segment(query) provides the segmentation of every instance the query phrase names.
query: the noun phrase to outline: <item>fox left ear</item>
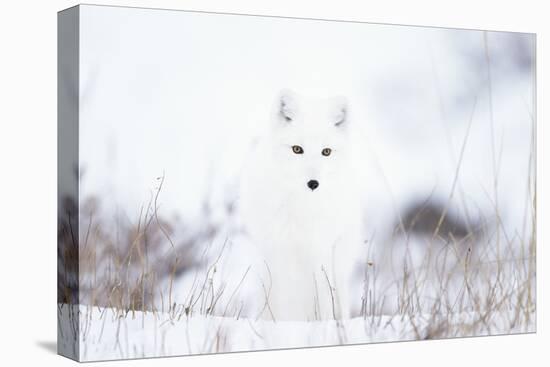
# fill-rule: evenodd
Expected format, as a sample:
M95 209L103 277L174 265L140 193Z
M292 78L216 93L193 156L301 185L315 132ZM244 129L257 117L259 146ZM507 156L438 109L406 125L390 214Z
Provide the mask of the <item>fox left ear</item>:
M287 89L285 89L280 92L278 102L278 114L281 119L287 123L292 122L295 117L296 107L295 96L293 92Z
M345 98L338 98L338 102L335 116L334 117L334 126L339 127L341 127L348 124L348 107L347 102Z

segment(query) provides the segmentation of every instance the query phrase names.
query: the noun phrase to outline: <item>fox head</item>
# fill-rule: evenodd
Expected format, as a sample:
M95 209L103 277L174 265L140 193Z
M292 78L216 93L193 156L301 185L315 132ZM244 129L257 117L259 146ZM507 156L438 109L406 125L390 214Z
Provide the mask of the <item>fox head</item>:
M277 169L280 181L286 186L312 193L329 192L331 187L342 187L333 184L337 181L343 179L341 171L347 166L349 147L349 117L347 101L341 97L318 99L304 97L289 90L283 90L278 96L275 106L272 127L273 154L278 165Z

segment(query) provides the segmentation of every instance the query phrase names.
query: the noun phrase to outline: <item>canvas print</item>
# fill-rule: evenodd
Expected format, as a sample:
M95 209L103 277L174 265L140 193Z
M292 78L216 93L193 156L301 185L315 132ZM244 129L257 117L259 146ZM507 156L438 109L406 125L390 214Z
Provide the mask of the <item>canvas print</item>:
M249 351L536 332L535 34L472 30L104 6L82 5L59 12L58 19L58 321L58 353L80 361L87 361Z

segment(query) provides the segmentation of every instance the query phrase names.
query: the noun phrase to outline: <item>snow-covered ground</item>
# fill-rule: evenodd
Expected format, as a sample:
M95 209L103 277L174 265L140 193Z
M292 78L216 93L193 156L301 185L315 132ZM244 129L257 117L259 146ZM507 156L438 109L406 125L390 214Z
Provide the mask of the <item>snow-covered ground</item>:
M494 335L535 331L534 321L534 313L517 315L513 310L486 315L474 313L448 315L382 316L352 319L341 321L291 322L278 322L229 317L199 316L188 317L182 314L131 312L126 313L107 308L80 306L79 322L80 328L80 361L107 360L125 358L138 358L228 352L251 351L290 348L416 340L435 338ZM61 347L74 343L72 337L70 333L59 340ZM65 317L69 307L59 305L60 316Z

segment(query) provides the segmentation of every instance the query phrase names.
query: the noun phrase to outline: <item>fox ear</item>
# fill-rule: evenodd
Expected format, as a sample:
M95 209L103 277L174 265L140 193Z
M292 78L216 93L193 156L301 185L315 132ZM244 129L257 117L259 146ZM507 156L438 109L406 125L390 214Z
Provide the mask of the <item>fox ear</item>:
M280 92L278 100L277 109L277 115L282 122L290 123L293 121L296 115L296 102L294 93L287 89L285 89Z
M347 100L343 97L338 97L337 100L336 108L333 122L334 126L338 127L342 127L348 125L348 105Z

